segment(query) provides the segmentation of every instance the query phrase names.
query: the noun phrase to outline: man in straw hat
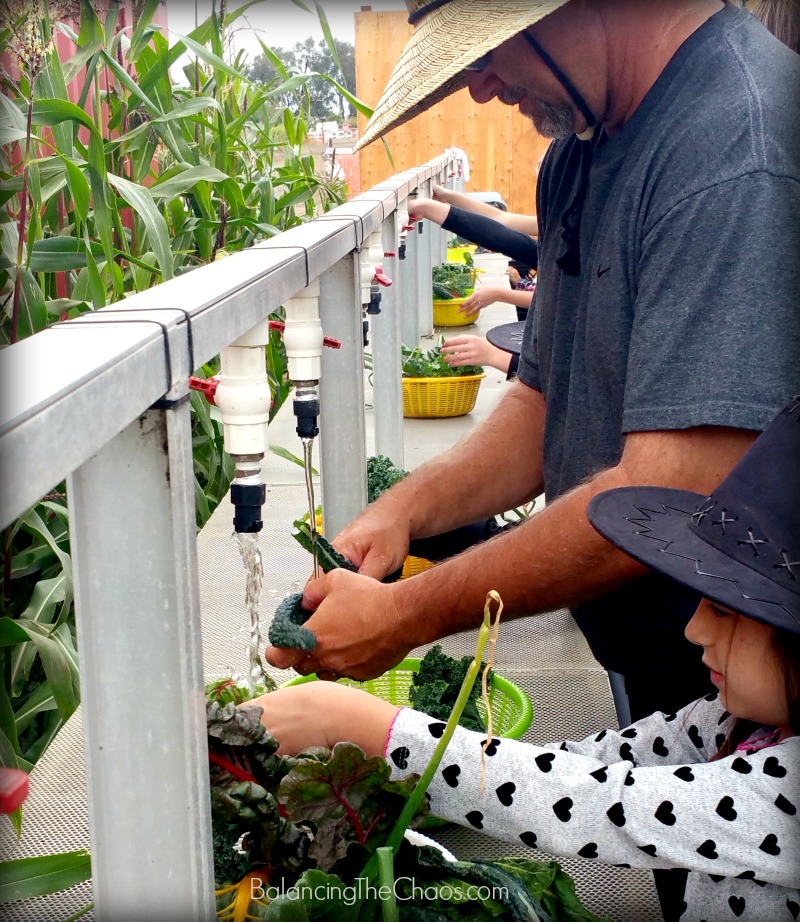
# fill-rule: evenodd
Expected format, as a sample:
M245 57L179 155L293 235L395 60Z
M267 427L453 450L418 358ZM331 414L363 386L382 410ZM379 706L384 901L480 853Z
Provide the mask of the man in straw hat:
M603 489L647 483L710 494L798 385L800 338L797 309L800 194L800 130L792 113L800 80L800 61L746 11L718 0L498 0L407 0L414 31L360 143L368 144L463 86L481 104L496 98L528 115L539 133L554 139L543 164L537 191L540 255L536 306L526 326L518 377L491 416L454 448L424 465L374 503L333 542L360 567L360 575L339 570L307 584L304 601L318 645L312 654L270 648L267 659L278 667L364 678L381 674L414 647L477 624L488 589L498 589L511 616L536 613L570 607L602 665L624 676L634 718L677 708L706 691L708 675L682 631L697 604L696 594L611 549L587 521L586 506ZM518 505L545 490L548 505L525 524L413 578L390 586L376 581L400 566L411 539L432 535Z

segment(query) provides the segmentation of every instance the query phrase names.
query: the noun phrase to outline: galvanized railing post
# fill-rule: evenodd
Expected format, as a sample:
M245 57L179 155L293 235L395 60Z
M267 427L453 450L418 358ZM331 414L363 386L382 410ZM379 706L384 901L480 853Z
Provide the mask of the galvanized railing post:
M381 313L373 318L372 335L373 373L372 371L376 453L390 458L396 466L402 468L404 463L403 438L402 369L401 345L400 294L406 282L400 267L404 264L396 257L388 260L385 268L393 282L391 287L382 289ZM394 214L390 214L383 223L383 245L386 252L398 253L399 244Z
M197 573L192 455L188 395L186 388L173 409L147 411L82 465L68 479L88 789L95 913L100 922L158 919L173 922L215 919L207 743L202 669L200 612Z
M419 337L430 336L433 332L433 316L431 286L432 254L431 249L431 241L439 231L438 226L429 221L423 221L417 229L423 231L418 236L417 286L418 298L417 303L418 329ZM419 195L430 197L430 183L427 179L419 186Z
M341 341L341 349L323 349L320 391L320 459L322 474L322 493L326 536L333 539L366 505L366 428L364 410L363 338L358 257L356 253L351 253L320 276L320 316L325 333Z
M400 313L402 342L410 348L415 348L419 339L419 321L417 304L419 297L419 272L418 267L421 248L417 231L414 229L408 233L406 247L406 259L401 262L401 271L403 275L403 281L401 285L401 296Z

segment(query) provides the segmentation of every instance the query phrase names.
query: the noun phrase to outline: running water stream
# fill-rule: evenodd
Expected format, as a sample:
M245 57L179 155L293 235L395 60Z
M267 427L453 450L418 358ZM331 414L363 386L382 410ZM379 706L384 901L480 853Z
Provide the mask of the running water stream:
M314 440L310 438L302 438L303 452L303 462L305 477L305 481L309 511L309 523L311 534L312 551L314 571L315 579L320 575L316 543L317 539L316 506L314 491L312 458Z
M262 560L258 544L258 533L242 533L234 532L234 539L239 548L246 574L246 607L250 620L249 673L246 680L248 689L254 696L259 693L259 689L273 689L277 686L266 673L260 656L261 636L259 604L263 578Z

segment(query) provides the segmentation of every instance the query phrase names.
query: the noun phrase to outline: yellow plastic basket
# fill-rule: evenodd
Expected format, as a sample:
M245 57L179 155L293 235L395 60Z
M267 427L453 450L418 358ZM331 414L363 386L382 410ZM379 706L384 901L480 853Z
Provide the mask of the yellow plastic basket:
M419 574L433 567L435 563L426 559L409 555L404 562L401 579L406 579Z
M477 319L477 315L468 315L464 314L459 311L460 306L463 305L468 298L464 297L445 300L433 299L433 322L435 327L453 327L473 325Z
M493 673L488 695L492 712L493 732L498 736L519 740L529 728L533 718L533 709L529 698L525 692L513 682ZM382 676L363 682L345 678L339 679L339 684L362 689L386 701L399 706L410 705L409 693L414 673L418 670L421 660L417 658L406 658ZM298 677L287 682L283 687L298 685L317 680L315 675ZM484 702L479 699L477 705L481 717L486 720L486 712Z
M485 378L484 374L476 375L433 378L406 378L402 379L403 397L403 415L407 418L442 418L462 416L472 411L475 405L481 381Z
M466 254L474 254L477 249L477 245L463 245L465 246L451 247L447 247L447 261L454 263L464 263Z

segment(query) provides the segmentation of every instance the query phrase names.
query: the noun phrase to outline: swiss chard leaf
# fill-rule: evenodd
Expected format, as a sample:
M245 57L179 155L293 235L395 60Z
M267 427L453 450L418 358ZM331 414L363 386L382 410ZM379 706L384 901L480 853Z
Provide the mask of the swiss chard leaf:
M336 743L328 761L301 761L282 779L277 798L294 822L312 822L316 830L310 854L321 870L329 871L345 858L350 847L356 843L371 853L384 842L386 834L391 830L416 782L414 776L397 782L390 779L391 769L385 759L378 757L367 758L362 750L353 743ZM425 806L419 818L428 810Z

